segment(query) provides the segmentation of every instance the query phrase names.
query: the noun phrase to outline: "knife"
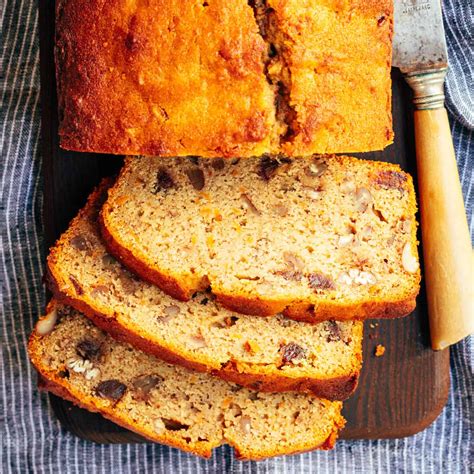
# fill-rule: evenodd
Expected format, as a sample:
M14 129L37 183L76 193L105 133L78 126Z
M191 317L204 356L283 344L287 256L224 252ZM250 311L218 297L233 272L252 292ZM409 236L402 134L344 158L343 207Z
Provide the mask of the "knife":
M444 104L444 83L448 65L447 51L442 20L440 0L394 0L394 26L393 65L399 68L413 91L415 136L425 278L429 314L431 343L433 349L438 350L448 347L474 332L473 261L471 243L447 114Z

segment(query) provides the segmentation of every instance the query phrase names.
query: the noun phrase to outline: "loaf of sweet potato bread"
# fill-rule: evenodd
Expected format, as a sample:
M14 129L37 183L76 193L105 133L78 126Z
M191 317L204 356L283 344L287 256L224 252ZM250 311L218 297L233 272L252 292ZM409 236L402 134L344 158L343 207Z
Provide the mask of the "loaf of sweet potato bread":
M86 318L76 311L53 301L48 308L48 314L38 322L30 340L28 349L30 358L40 375L42 387L88 410L100 413L111 420L152 440L209 458L214 448L224 444L232 445L240 459L255 459L316 449L329 449L333 447L339 430L345 423L340 413L342 402L332 402L309 395L296 393L272 394L250 391L238 385L169 364L144 353L125 343L118 342L97 328Z
M362 361L362 322L324 322L317 325L292 321L281 315L265 320L256 316L239 315L219 307L210 293L196 294L189 302L179 302L162 292L158 287L135 278L108 254L101 239L97 221L98 213L106 194L107 180L90 197L86 206L73 221L52 250L48 258L48 280L56 298L82 311L99 326L113 335L170 362L207 372L261 391L310 391L325 398L343 400L355 390Z
M391 63L392 1L288 0L211 0L207 1L151 0L146 2L83 0L57 0L56 56L60 125L60 143L63 148L80 151L167 156L246 157L279 152L295 156L314 153L359 152L382 149L392 142L390 67Z
M415 220L416 204L412 178L396 165L339 156L288 159L280 157L265 156L261 158L234 161L175 158L164 161L159 158L128 158L115 185L111 188L101 213L103 235L110 251L127 266L143 278L152 282L177 299L188 300L194 292L209 287L223 305L242 314L271 315L282 311L292 318L312 322L329 319L340 320L405 316L414 309L420 281Z

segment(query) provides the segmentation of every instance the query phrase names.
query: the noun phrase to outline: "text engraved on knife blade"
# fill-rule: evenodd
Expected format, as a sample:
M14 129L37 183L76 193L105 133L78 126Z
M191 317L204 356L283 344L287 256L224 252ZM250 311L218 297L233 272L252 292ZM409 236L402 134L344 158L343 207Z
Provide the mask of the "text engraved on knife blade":
M431 9L430 0L402 0L403 8L401 12L405 14L414 11L430 10Z

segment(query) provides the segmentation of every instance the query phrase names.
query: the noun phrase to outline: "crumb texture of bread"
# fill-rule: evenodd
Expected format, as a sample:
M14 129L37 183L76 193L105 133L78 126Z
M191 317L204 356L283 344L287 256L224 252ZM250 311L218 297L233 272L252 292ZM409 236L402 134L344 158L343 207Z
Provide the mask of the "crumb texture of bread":
M152 0L140 4L123 0L104 2L96 0L58 0L56 15L56 62L60 116L60 143L63 148L80 151L136 155L226 157L248 157L271 153L284 153L291 156L316 153L359 152L382 149L393 141L391 110L391 41L393 25L391 0L346 2L338 0L216 0L210 1Z
M353 321L341 322L329 321L315 324L293 321L280 314L269 319L236 313L221 307L210 292L197 293L188 301L182 302L174 299L152 284L138 279L108 253L100 235L98 216L110 182L105 181L90 197L87 204L51 250L48 260L48 282L56 298L71 305L88 316L94 323L111 334L169 362L206 372L260 391L306 391L332 400L344 400L355 390L362 361L362 323Z
M153 441L179 448L209 458L214 448L224 444L232 445L240 459L256 459L317 449L330 449L345 422L341 415L342 402L332 402L309 395L295 393L273 394L250 391L238 385L165 363L126 344L119 342L97 328L79 312L53 301L49 304L47 316L40 320L30 339L28 349L30 358L43 380L42 387L91 411L97 412L117 423L140 434Z
M291 318L311 322L333 319L337 320L400 317L414 310L420 279L416 232L416 202L412 178L396 165L341 156L333 156L291 159L271 156L265 157L234 161L175 158L164 162L158 158L128 158L102 209L101 223L105 240L110 251L135 273L157 285L176 298L187 300L196 291L209 287L223 305L232 310L247 314L272 315L282 311Z

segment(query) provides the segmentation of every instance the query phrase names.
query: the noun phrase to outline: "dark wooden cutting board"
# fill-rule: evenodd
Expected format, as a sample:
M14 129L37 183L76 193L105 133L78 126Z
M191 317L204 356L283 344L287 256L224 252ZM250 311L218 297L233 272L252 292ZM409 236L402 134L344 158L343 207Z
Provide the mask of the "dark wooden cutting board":
M344 404L344 414L348 424L342 433L344 439L360 439L389 438L409 436L425 428L437 417L447 400L449 385L449 351L432 352L429 345L429 332L426 300L423 286L417 301L417 309L407 318L389 321L370 321L365 323L364 364L357 392ZM44 198L44 212L45 242L48 247L56 240L83 204L88 194L103 177L117 172L121 165L122 157L94 154L81 154L61 150L58 145L57 127L58 121L53 58L54 24L54 1L40 0L40 38ZM380 160L400 164L404 170L416 175L412 117L409 91L398 71L393 70L393 108L395 143L382 152L358 155L363 158ZM103 443L112 443L144 441L140 437L106 420L98 415L87 412L51 395L52 406L57 416L65 427L82 438ZM383 345L387 350L382 357L374 357L374 351L377 344Z

